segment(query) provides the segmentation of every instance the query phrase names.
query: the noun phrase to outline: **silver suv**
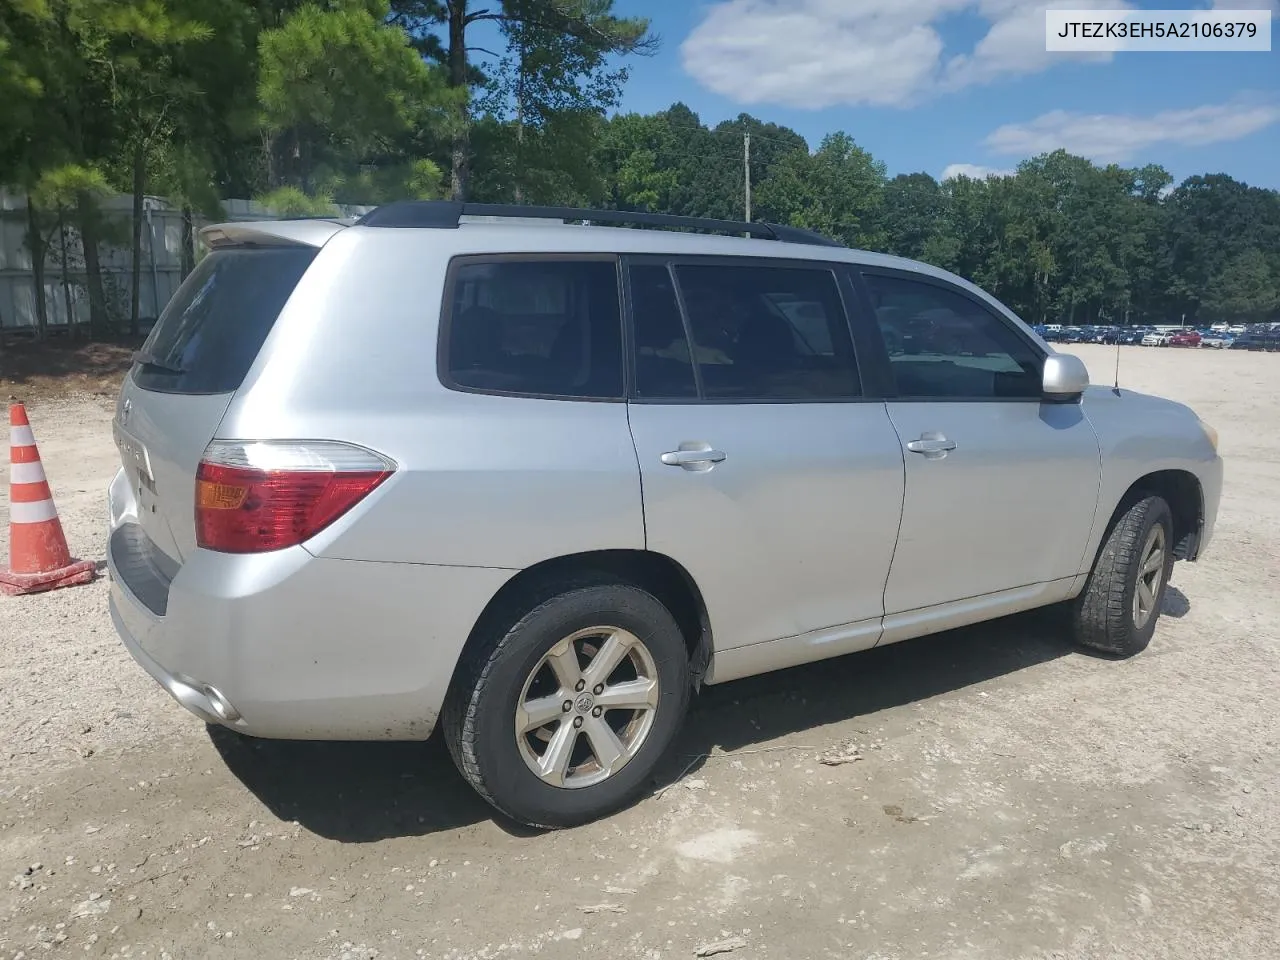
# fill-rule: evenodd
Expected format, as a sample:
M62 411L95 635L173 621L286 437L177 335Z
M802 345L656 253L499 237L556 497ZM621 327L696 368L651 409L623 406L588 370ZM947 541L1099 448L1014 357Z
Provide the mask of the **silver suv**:
M464 777L503 814L544 828L575 825L621 807L646 789L697 688L1060 603L1080 644L1118 656L1137 654L1151 640L1175 558L1195 560L1211 538L1223 476L1215 433L1183 405L1132 392L1090 386L1081 360L1056 353L1005 307L967 281L923 264L847 249L796 228L610 212L409 202L385 205L356 222L316 220L223 224L202 232L211 250L170 302L125 379L113 425L123 464L110 487L111 617L130 652L175 699L205 721L261 738L424 740L439 726Z

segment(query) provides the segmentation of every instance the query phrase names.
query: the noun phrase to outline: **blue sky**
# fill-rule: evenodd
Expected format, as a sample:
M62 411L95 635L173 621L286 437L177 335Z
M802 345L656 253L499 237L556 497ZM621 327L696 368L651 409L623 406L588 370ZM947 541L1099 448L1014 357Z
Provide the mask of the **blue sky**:
M622 110L648 113L682 100L710 124L745 113L795 129L815 145L825 133L843 129L888 166L890 175L920 170L939 176L968 164L971 173L1008 170L1027 157L1061 147L1103 163L1162 163L1178 180L1196 173L1224 172L1254 185L1280 188L1280 49L1265 53L1190 53L1049 54L1044 51L1044 0L616 0L620 14L648 16L664 43L656 57L632 60ZM1072 8L1268 8L1280 13L1280 0L1072 0L1051 5Z

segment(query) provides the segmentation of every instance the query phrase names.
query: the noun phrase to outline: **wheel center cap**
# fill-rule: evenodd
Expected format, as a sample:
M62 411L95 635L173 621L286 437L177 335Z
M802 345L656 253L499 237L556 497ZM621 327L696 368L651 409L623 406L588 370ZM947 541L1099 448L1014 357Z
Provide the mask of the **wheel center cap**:
M582 714L586 714L590 712L594 705L594 697L590 694L584 693L578 697L575 703L575 708L578 713Z

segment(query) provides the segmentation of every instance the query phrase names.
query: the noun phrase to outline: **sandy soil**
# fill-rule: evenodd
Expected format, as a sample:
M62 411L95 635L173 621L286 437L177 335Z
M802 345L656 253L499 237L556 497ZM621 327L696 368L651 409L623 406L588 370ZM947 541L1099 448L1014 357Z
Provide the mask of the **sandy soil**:
M129 368L132 351L141 344L136 340L115 342L88 342L60 336L41 342L0 337L0 399L14 399L28 403L72 398L115 399L123 375Z
M104 583L0 603L0 878L0 958L315 958L689 957L718 940L740 958L1233 958L1275 958L1280 930L1280 721L1273 701L1280 674L1280 356L1124 348L1121 384L1186 400L1220 430L1229 475L1215 545L1201 564L1181 564L1152 648L1129 663L1095 659L1067 647L1046 615L1029 615L713 689L702 697L661 782L673 784L612 819L575 831L535 836L496 820L460 781L439 744L345 745L252 742L207 730L170 701L125 654L106 617ZM104 552L103 490L114 468L107 401L94 398L33 404L32 419L74 553L99 560ZM1097 379L1111 381L1114 349L1080 348ZM835 767L816 759L833 748L861 758Z

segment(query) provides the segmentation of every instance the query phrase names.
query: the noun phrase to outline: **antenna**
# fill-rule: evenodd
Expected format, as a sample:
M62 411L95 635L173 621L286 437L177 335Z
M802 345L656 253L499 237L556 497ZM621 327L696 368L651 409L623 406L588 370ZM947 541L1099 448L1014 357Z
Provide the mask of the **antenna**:
M1115 395L1120 396L1119 379L1119 373L1121 354L1121 347L1122 335L1117 332L1116 339L1116 353L1115 376L1113 391ZM1130 309L1126 307L1124 318L1124 327L1125 335L1130 335L1132 331L1129 325L1130 315Z

